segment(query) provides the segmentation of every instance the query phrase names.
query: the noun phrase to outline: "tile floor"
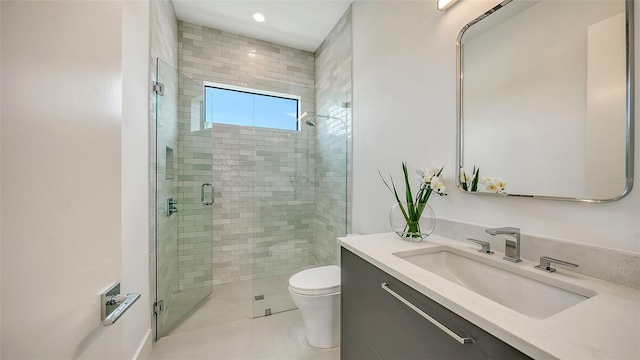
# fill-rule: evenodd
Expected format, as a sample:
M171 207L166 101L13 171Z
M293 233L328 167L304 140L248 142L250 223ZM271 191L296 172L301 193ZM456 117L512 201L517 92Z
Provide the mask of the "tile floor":
M324 349L313 348L307 344L304 338L302 318L298 309L255 319L247 319L234 321L223 324L175 334L164 337L154 344L150 360L171 359L220 359L231 360L287 359L296 360L309 359L336 360L340 358L340 348ZM192 316L198 316L196 311Z
M309 346L304 339L303 323L299 309L277 313L282 310L295 308L286 289L288 276L257 279L255 285L251 280L214 286L213 293L188 315L172 330L153 345L151 359L236 359L240 360L281 359L340 359L340 347L330 349L319 349ZM264 314L266 308L273 309L274 315L252 319L254 315ZM254 294L264 294L264 300L254 301Z

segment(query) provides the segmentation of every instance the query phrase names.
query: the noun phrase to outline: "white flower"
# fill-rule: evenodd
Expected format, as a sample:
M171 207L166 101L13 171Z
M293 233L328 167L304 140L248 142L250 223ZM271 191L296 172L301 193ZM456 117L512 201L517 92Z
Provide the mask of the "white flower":
M480 183L489 183L494 181L492 177L487 177L489 176L480 178Z
M442 194L446 191L444 184L437 176L433 176L430 180L430 187L435 191L440 194Z
M430 184L432 177L436 176L440 170L439 168L435 168L431 167L433 168L422 168L416 169L416 173L419 177L422 182L426 184Z
M421 182L428 184L430 179L431 178L427 176L427 170L423 168L419 168L421 169L416 169L416 173L420 179Z
M430 179L435 176L437 176L441 169L432 167L427 169L426 168L426 172L424 176L429 179Z
M494 182L497 187L498 187L500 191L503 191L507 185L508 184L499 178L495 178L493 182Z
M497 184L492 181L486 181L485 184L485 190L488 192L494 193L498 193L500 190L500 189L497 185Z

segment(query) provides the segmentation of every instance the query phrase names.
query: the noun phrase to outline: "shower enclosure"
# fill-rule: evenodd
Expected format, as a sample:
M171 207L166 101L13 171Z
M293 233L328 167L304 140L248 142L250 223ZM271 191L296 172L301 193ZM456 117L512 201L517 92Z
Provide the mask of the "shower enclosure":
M213 142L212 130L203 127L203 88L159 59L157 64L156 111L156 310L156 334L159 339L173 328L188 313L212 292L212 241L213 193L212 178L213 174L211 150Z
M163 62L158 61L157 81L163 84L163 95L156 96L156 222L157 228L156 301L164 301L156 319L156 338L163 337L191 315L207 325L267 315L296 308L288 294L288 277L305 268L339 263L336 237L345 235L347 223L347 148L350 111L345 94L326 92L317 97L315 87L264 79L255 82L269 87L246 90L283 94L299 99L297 114L282 114L297 122L296 131L255 126L260 110L249 101L242 105L245 113L250 114L249 125L234 125L217 122L211 113L215 103L205 89L206 84L197 84ZM305 124L305 120L313 120L313 126ZM306 119L299 119L306 112Z

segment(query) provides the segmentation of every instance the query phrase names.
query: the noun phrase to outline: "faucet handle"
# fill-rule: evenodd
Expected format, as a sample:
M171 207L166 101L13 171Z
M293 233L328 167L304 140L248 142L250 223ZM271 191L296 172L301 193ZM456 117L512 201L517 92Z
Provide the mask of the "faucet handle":
M486 241L478 240L471 238L467 238L464 240L480 244L482 247L482 249L477 251L479 252L487 254L493 254L494 252L490 250L490 243Z
M561 265L573 267L577 267L580 265L561 260L552 258L546 256L542 256L541 258L540 256L540 261L539 265L536 265L535 268L543 271L550 272L555 272L556 270L555 268L551 267L551 263L555 263Z

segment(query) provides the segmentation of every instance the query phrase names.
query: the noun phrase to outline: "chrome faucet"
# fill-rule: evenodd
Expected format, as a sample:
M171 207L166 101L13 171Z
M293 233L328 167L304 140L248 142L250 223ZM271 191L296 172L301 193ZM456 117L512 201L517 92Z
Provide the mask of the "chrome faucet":
M494 236L500 234L509 235L515 237L515 242L511 240L507 239L505 246L505 257L502 259L509 261L517 263L522 261L520 257L520 229L513 227L502 227L500 228L494 228L486 229L485 232L489 234Z
M490 244L488 241L484 241L471 238L467 238L464 240L471 242L481 245L482 249L477 251L479 252L490 255L490 254L494 254L494 251L491 251Z
M573 267L577 267L580 265L556 259L545 256L541 256L543 257L540 257L540 261L539 265L533 266L537 269L548 272L555 272L556 270L555 268L551 267L551 263L554 263L566 266Z

